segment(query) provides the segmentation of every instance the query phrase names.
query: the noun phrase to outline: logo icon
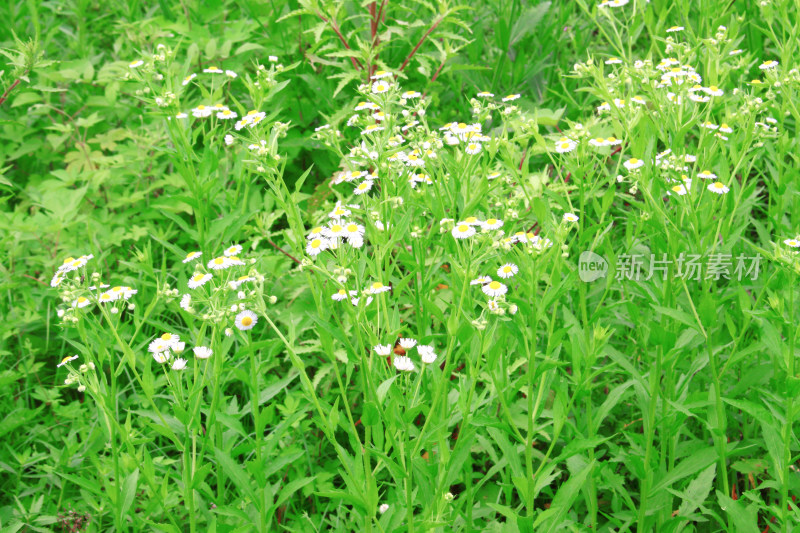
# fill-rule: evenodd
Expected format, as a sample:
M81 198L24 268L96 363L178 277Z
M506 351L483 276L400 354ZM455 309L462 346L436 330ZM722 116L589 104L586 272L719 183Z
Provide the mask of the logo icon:
M607 261L601 256L591 251L587 250L580 254L579 259L579 276L582 281L587 282L591 282L607 276L609 267Z

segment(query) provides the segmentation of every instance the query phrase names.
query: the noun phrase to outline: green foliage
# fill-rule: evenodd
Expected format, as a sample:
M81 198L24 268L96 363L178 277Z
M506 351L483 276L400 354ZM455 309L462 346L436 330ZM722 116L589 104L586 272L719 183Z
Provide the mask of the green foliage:
M640 1L236 0L160 2L11 0L0 9L0 242L6 252L0 271L0 531L511 531L793 531L798 525L797 357L798 191L798 5L790 0ZM589 250L608 263L607 275L587 281ZM696 254L705 270L696 278L686 275ZM711 257L730 266L720 275L707 270Z

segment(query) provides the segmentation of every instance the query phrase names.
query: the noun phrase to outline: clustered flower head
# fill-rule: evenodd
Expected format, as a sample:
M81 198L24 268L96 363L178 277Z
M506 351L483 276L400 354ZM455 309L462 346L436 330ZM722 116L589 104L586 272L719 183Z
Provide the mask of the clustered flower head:
M58 268L51 281L51 287L58 288L62 301L68 306L57 309L57 315L65 323L77 323L80 319L79 310L91 311L91 306L98 304L103 305L109 314L116 314L120 312L119 302L127 302L138 293L137 289L124 285L111 286L100 282L100 273L94 272L88 276L86 266L94 257L91 253L76 258L72 256L66 257ZM134 310L134 303L126 303L122 309Z

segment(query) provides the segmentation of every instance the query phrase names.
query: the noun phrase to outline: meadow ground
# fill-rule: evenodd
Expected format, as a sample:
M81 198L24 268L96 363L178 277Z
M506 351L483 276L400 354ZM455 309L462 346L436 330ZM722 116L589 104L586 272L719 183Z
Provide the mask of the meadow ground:
M158 0L10 0L0 5L0 289L0 532L380 532L790 532L798 528L798 302L800 207L798 159L800 6L796 0L471 0Z

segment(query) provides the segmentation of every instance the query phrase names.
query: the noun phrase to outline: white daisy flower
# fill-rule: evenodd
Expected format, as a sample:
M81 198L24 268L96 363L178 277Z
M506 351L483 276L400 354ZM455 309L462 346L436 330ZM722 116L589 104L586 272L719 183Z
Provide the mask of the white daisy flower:
M428 345L419 345L417 349L423 363L430 364L434 363L437 357L437 355L434 351L433 347Z
M128 67L133 69L137 68L143 65L144 63L145 62L141 60L137 60L132 62L128 64Z
M245 310L237 314L235 318L235 325L239 330L244 331L252 329L256 325L258 321L257 315L253 312L249 310Z
M82 308L86 307L91 304L91 300L83 296L77 298L77 299L73 301L72 306L75 308Z
M579 218L578 216L572 213L565 213L563 216L563 220L567 222L576 222L580 219Z
M398 371L412 371L416 368L413 363L409 357L405 356L395 356L393 363L395 367Z
M223 70L215 66L210 66L202 71L205 73L223 73Z
M677 32L682 31L685 29L683 26L672 26L665 31L668 33L673 33Z
M454 238L459 239L463 239L468 238L475 235L476 231L473 226L468 224L463 223L455 226L451 232Z
M204 346L198 346L192 349L194 353L196 358L201 359L208 359L213 355L213 351L209 348Z
M777 67L779 63L776 61L772 60L768 60L759 65L759 69L763 70L767 70L776 68Z
M785 245L789 246L793 248L797 248L800 247L800 240L796 239L787 239L783 241Z
M207 268L214 270L223 270L229 268L233 264L230 258L223 256L214 258L207 263Z
M217 118L223 120L228 120L237 118L238 114L228 109L223 109L216 114Z
M71 356L67 356L62 359L60 363L56 365L58 367L57 368L65 365L74 360L78 359L79 355L73 355Z
M157 363L162 364L166 363L169 359L170 355L170 353L167 349L166 351L159 352L155 352L152 354L154 359Z
M351 222L344 225L344 230L347 237L352 238L362 238L365 232L365 227L361 225Z
M604 138L600 137L596 138L593 138L588 141L588 143L590 146L598 148L607 146L606 141Z
M182 309L187 312L190 312L191 308L191 295L187 293L183 295L181 299L179 304Z
M378 110L379 108L376 103L370 102L361 102L355 106L354 110L358 111L367 109L372 110Z
M490 92L486 91L482 91L476 94L478 95L475 96L482 98L489 98L494 97L494 94Z
M378 81L372 85L371 93L376 94L381 94L387 92L391 85L387 82L382 81Z
M475 285L483 285L492 282L492 278L488 276L480 276L470 281L470 285L474 286Z
M111 291L107 291L103 293L98 297L98 301L101 303L107 303L115 301L118 297L119 296L115 294L110 292Z
M698 173L698 177L702 179L716 179L717 175L708 170L702 170L704 171Z
M168 348L173 349L173 350L179 347L180 341L180 335L166 332L165 331L158 339L162 341L167 344Z
M687 182L687 184L680 184L672 186L668 192L669 195L676 194L680 197L688 193L687 185L691 182Z
M412 338L400 338L398 342L399 342L400 346L405 350L409 350L413 348L417 344L417 340L416 340Z
M373 282L364 292L368 294L376 295L391 290L391 286L385 285L381 282Z
M384 127L374 124L370 125L369 125L360 133L363 135L369 135L383 130L385 128Z
M709 191L713 192L717 194L725 194L729 192L729 188L722 183L717 181L711 184L707 187Z
M420 98L421 96L420 92L414 91L406 91L401 94L401 98L407 99L411 99Z
M164 340L159 337L153 340L148 346L148 351L152 353L158 353L166 351L170 348L170 343Z
M507 286L497 281L492 281L482 287L482 291L490 297L494 297L501 296L507 293Z
M192 109L192 115L197 118L203 118L211 116L214 111L215 110L211 107L203 105L199 105Z
M373 184L372 180L365 180L355 187L353 193L356 195L361 195L367 193L371 189Z
M231 246L224 251L223 254L226 257L236 256L242 252L242 246L238 244Z
M326 228L322 226L318 226L313 228L312 228L307 236L307 239L312 239L320 237L320 238L325 236L327 228Z
M391 344L383 345L379 345L381 344L374 346L373 348L376 353L381 356L388 356L392 351L392 346Z
M484 231L498 229L503 226L503 221L499 219L493 218L489 218L480 224Z
M513 101L519 99L521 95L519 94L511 94L502 98L502 101L505 102Z
M191 289L195 289L203 285L213 278L210 273L202 274L204 273L197 273L191 277L188 281L188 287Z
M644 161L640 159L635 158L631 158L622 164L627 170L632 171L640 168L644 165Z
M330 244L328 240L323 238L314 238L309 241L306 248L306 253L312 256L315 256L329 248Z
M478 154L481 150L481 144L477 143L469 143L465 149L466 153L471 155Z
M371 77L372 80L376 80L388 78L394 75L390 72L382 70L377 70Z
M230 70L226 70L225 72L226 76L227 76L234 79L238 77L238 74L234 71Z
M497 275L503 279L507 279L512 277L517 274L519 270L517 265L510 263L506 263L497 270Z
M187 360L181 358L177 358L173 363L171 366L172 370L174 370L179 371L185 369L187 361Z
M193 73L187 76L186 76L182 82L182 86L184 86L188 85L191 81L197 77L197 73Z
M348 293L346 289L339 289L338 291L331 295L331 298L335 301L341 301L345 300L348 296Z

